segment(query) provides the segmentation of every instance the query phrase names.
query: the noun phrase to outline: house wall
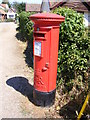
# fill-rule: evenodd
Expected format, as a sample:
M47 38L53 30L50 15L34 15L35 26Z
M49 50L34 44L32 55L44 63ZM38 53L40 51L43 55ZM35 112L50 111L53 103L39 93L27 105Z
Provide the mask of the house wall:
M7 13L7 19L12 18L10 19L15 19L15 15L17 14L13 13Z
M6 9L9 10L9 7L6 3Z
M88 19L89 23L88 26L90 26L90 11L88 14Z
M86 27L90 25L90 12L84 12L84 23Z

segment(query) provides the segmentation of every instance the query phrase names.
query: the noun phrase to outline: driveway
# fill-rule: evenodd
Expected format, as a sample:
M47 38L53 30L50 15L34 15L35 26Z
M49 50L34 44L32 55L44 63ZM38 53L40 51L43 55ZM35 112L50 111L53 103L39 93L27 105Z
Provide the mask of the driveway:
M0 119L3 118L42 118L46 117L47 114L49 114L49 108L44 108L35 106L33 103L32 94L33 86L33 70L27 66L27 65L25 61L25 57L23 53L26 47L26 43L21 42L17 40L16 35L16 29L17 25L13 23L0 23Z

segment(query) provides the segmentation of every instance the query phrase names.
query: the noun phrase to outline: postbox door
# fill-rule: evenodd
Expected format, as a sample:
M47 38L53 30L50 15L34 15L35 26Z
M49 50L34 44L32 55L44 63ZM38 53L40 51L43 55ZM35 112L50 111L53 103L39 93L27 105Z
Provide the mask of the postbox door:
M48 87L49 81L48 83L49 75L49 64L50 50L49 52L50 44L50 31L46 32L48 33L42 35L43 32L34 36L34 88L39 91L46 92L48 92Z

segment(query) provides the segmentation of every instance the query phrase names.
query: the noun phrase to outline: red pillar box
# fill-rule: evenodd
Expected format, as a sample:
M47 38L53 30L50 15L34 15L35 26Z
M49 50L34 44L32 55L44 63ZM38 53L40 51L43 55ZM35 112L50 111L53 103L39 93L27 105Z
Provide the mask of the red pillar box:
M34 101L36 105L45 106L52 105L54 103L56 87L57 68L58 51L59 35L59 31L60 23L64 21L65 18L62 16L54 14L48 13L40 13L32 15L31 14L30 18L34 23L34 32L33 30L34 38L34 42L33 40L34 48L34 86L33 95Z

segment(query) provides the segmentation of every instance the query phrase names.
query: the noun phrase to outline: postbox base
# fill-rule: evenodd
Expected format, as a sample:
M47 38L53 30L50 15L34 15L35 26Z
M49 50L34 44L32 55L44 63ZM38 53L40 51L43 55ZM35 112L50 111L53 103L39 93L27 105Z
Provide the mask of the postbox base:
M33 91L33 97L34 103L35 105L45 107L46 106L50 106L54 104L55 98L56 89L50 92L43 92L37 91L35 88Z

